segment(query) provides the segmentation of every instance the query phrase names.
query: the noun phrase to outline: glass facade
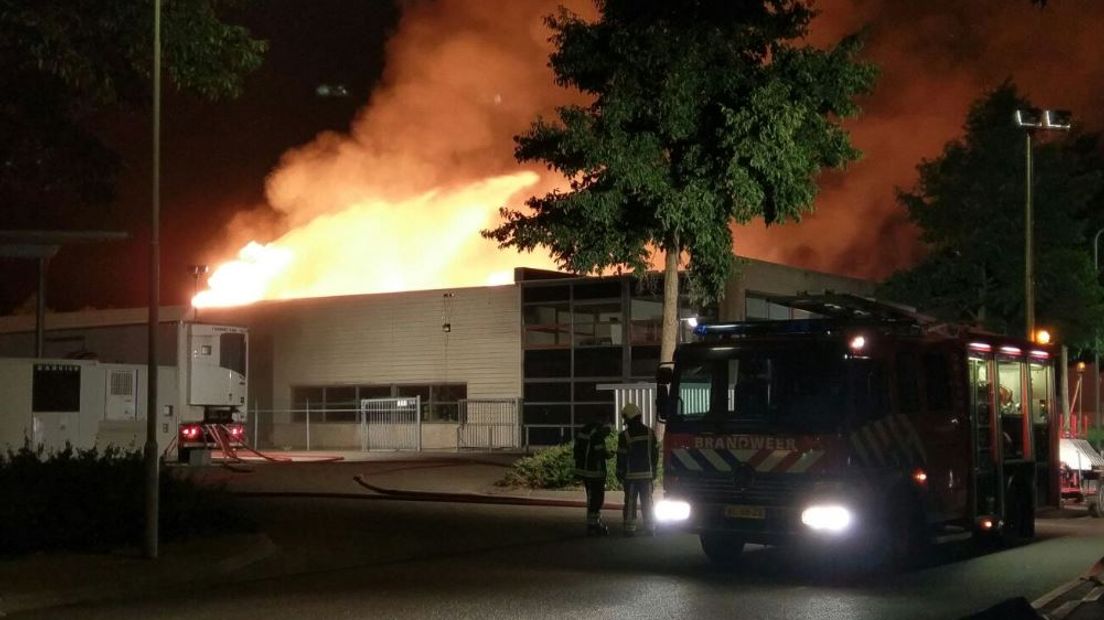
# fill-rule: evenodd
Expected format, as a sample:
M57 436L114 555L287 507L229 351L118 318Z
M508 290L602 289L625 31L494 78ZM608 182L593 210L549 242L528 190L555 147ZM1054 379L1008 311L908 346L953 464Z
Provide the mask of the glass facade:
M571 437L570 429L600 415L613 420L613 392L596 388L603 383L653 382L659 359L662 319L662 282L642 282L627 276L602 278L556 278L521 281L523 348L523 423L529 426L530 439L533 444L559 443ZM713 313L692 306L684 296L679 312L680 318L697 317L709 320Z
M407 397L420 397L422 422L453 422L459 419L459 401L467 398L467 384L445 384L402 384L299 386L292 388L293 421L303 422L309 408L312 423L355 423L361 399Z

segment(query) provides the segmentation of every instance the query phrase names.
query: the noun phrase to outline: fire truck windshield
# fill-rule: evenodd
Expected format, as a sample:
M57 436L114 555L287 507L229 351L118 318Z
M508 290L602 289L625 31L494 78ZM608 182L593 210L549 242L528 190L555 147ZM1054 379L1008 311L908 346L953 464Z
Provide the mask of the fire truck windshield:
M678 376L678 418L684 421L701 420L774 427L791 432L823 433L836 431L843 425L870 414L884 402L885 389L881 365L871 360L846 356L842 346L836 344L769 349L720 347L706 349L684 356Z

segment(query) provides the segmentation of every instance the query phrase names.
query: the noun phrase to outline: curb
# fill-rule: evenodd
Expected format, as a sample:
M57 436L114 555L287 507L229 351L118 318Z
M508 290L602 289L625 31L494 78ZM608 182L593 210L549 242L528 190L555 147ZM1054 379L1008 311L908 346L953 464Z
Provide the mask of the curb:
M85 603L152 595L163 591L178 590L181 585L197 585L216 577L224 577L270 557L278 551L278 547L265 533L253 534L254 539L246 549L215 562L210 573L191 579L182 579L172 584L156 580L152 583L137 582L125 586L93 585L57 591L45 591L26 594L13 594L0 598L0 616Z
M586 502L581 500L545 498L535 498L510 495L496 495L473 493L459 493L403 490L387 488L369 483L361 475L356 475L353 480L359 485L368 490L391 499L406 501L422 501L431 502L464 503L575 508L586 508ZM624 504L607 502L601 507L605 510L620 510Z
M1045 616L1049 618L1063 618L1076 609L1083 603L1096 600L1090 596L1104 585L1100 577L1104 572L1104 557L1091 566L1086 572L1077 578L1059 586L1030 603L1035 610L1041 611L1053 604L1062 603L1054 609L1048 611ZM1089 585L1089 591L1079 598L1072 598L1066 601L1061 600L1079 587Z

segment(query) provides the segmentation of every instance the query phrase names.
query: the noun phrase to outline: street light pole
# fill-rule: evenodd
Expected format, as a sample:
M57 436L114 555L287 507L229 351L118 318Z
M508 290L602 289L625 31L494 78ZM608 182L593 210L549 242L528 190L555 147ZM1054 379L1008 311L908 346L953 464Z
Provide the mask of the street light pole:
M1026 139L1025 172L1025 304L1026 336L1029 341L1033 341L1035 332L1034 275L1033 262L1033 233L1032 193L1033 177L1032 144L1032 134L1033 130L1029 128L1025 132Z
M1098 330L1094 330L1094 421L1094 427L1099 429L1101 426L1101 410L1100 371L1099 335ZM1104 233L1104 228L1100 228L1094 235L1093 244L1094 272L1099 283L1099 242L1101 234Z
M1033 133L1037 130L1069 130L1071 125L1071 113L1063 110L1042 110L1035 108L1017 109L1014 116L1017 125L1025 130L1025 292L1025 318L1026 336L1029 341L1034 341L1035 337L1034 270L1033 245L1033 217L1032 206L1033 184L1033 170L1032 149Z
M159 302L159 256L160 166L161 41L161 0L154 0L152 134L152 190L151 221L148 342L146 432L146 439L144 447L145 481L145 523L144 552L147 558L156 559L159 554L159 452L157 438L158 410L158 346Z

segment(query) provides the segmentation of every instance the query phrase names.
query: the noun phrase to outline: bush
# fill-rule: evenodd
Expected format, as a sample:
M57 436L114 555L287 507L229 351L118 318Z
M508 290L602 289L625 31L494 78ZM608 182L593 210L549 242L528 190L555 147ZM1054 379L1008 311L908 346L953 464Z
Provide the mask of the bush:
M1087 433L1087 439L1091 445L1099 451L1104 445L1104 429L1095 427L1089 429Z
M546 449L534 455L520 459L508 470L506 475L497 485L515 488L558 489L581 486L574 474L573 442L563 444ZM611 434L606 441L607 452L612 456L607 462L607 471L606 490L621 490L622 486L615 476L615 458L617 443L617 434ZM656 482L661 483L663 474L662 457L657 466L659 470Z
M142 453L111 448L104 450L75 450L70 446L50 454L24 446L19 451L0 454L0 498L0 554L14 554L45 550L80 550L101 551L124 545L141 544L144 528L144 469ZM162 468L160 480L160 536L163 541L179 540L193 535L248 530L253 526L233 510L230 496L222 489L201 486L192 481L176 477Z
M574 475L573 444L569 442L543 450L531 456L523 457L514 463L500 482L499 486L551 489L558 489L577 485L578 482Z

